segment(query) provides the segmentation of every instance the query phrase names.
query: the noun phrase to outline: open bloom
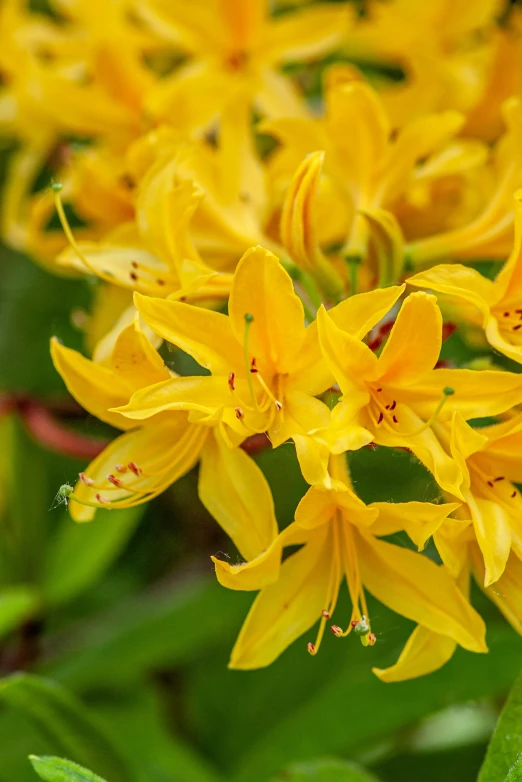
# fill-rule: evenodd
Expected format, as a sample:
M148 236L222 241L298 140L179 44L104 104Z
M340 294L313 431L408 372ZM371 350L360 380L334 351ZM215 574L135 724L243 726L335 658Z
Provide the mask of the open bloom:
M406 246L406 252L410 262L416 268L428 267L438 260L469 260L499 258L505 257L509 253L513 239L513 223L514 219L512 202L513 194L522 184L522 152L519 141L522 130L522 104L519 98L513 96L503 104L502 112L506 126L506 131L496 144L490 166L494 184L489 187L486 203L472 219L454 229L416 240Z
M348 416L334 416L333 428L329 407L317 398L331 387L334 378L321 356L315 321L305 327L303 304L294 291L292 280L274 255L260 246L246 252L237 267L233 280L227 316L180 302L149 298L136 294L135 302L141 316L155 333L187 352L212 373L211 377L192 378L193 387L208 407L213 408L220 420L222 434L235 443L254 433L266 432L274 448L294 438L304 476L311 483L324 479L329 450L337 453L369 443L372 435L360 426L353 424ZM354 333L361 336L371 329L399 297L402 287L396 287L353 297L332 310L332 317ZM176 407L179 401L177 381L167 381L134 394L129 403L117 411L138 422Z
M127 431L103 450L81 474L70 500L71 514L76 521L90 521L97 508L116 509L142 504L157 496L200 461L199 494L204 504L229 535L244 557L256 556L267 548L278 532L270 489L260 469L242 449L229 447L220 435L214 410L201 399L213 394L207 383L207 393L194 394L194 378L174 378L135 321L120 332L105 363L94 362L54 341L51 348L54 362L72 395L90 412L102 420ZM136 423L108 409L124 405L137 389L164 382L166 377L186 390L192 402L173 405L170 412L152 418L136 429ZM212 378L198 378L208 382L212 386ZM209 403L214 404L215 392Z
M318 224L309 228L306 223L315 217L305 210L300 213L300 205L314 199L318 175L298 168L306 156L312 153L324 152L324 181L320 197L327 204L328 224L333 224L332 235L325 237L327 241L342 244L342 254L366 259L369 234L367 214L373 215L384 209L393 212L400 199L405 197L412 185L462 171L484 162L486 152L482 144L460 140L452 141L464 123L463 115L453 111L424 115L406 124L395 133L378 95L372 87L354 76L353 70L335 66L330 72L325 91L325 116L321 119L288 117L265 121L261 126L264 131L275 136L281 145L272 158L269 168L274 180L286 183L296 173L285 204L286 218L292 214L294 234L298 230L300 217L304 234L313 229L321 241L320 212L316 218ZM282 233L290 236L283 213ZM300 243L295 238L293 243L286 242L288 250Z
M343 627L332 624L331 631L338 637L349 635L352 630L370 633L371 627L365 595L367 590L390 608L472 651L485 652L483 622L465 599L447 572L422 555L378 539L378 535L384 535L405 527L420 547L456 505L432 505L428 503L375 503L366 507L344 481L335 479L330 490L313 486L301 501L296 511L295 521L278 536L266 552L254 560L240 565L233 565L214 558L217 577L222 584L232 589L261 590L242 628L231 655L230 668L251 669L269 665L292 642L320 622L316 641L307 643L310 654L317 654L328 620L334 616L339 588L346 577L353 612L343 620ZM301 545L299 550L281 562L283 547Z
M495 279L491 281L475 270L458 264L440 265L415 275L408 280L409 284L419 287L428 288L456 300L465 302L472 306L462 308L459 312L463 318L482 327L491 346L518 363L522 363L522 191L518 191L516 198L515 241L511 255Z
M412 294L404 301L384 348L378 358L363 341L340 329L325 310L319 310L318 320L320 343L326 361L337 381L343 394L340 404L348 407L351 416L372 433L376 444L410 449L432 473L440 486L460 499L462 475L459 465L444 449L434 432L432 424L437 420L447 420L457 409L466 420L500 414L522 401L522 376L500 371L475 371L467 369L436 369L441 346L442 318L434 296L422 292Z
M267 0L206 0L196 6L190 6L182 0L147 0L139 5L139 13L159 36L190 56L189 62L158 83L148 96L147 107L154 117L183 122L186 126L200 128L210 123L220 112L229 99L240 93L247 94L256 107L269 116L307 114L305 104L291 80L280 73L278 66L286 61L306 61L332 50L341 39L351 13L344 5L328 4L299 10L277 18L270 18Z
M435 426L439 431L439 438L460 462L464 477L462 491L465 502L459 507L432 532L434 540L445 566L464 595L468 596L471 575L500 610L518 633L522 633L522 602L520 510L520 494L512 481L519 481L521 473L522 422L520 414L501 423L479 429L472 428L455 412L452 422ZM452 655L457 645L453 639L419 626L414 631L395 665L390 668L375 670L380 679L389 682L411 678L412 672L428 673L442 666Z

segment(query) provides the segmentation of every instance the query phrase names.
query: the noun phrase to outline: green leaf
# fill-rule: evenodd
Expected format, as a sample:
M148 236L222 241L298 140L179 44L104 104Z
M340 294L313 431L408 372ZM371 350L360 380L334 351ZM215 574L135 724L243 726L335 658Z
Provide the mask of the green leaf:
M23 622L28 619L38 610L39 604L39 597L35 590L27 586L20 585L7 587L0 590L0 637L3 637L16 628Z
M43 588L46 600L50 603L61 603L70 599L86 589L100 577L122 550L131 536L144 512L144 505L119 511L100 510L95 519L87 524L75 524L68 514L64 514L60 530L49 548L46 556Z
M10 707L23 713L25 717L36 725L40 733L46 737L55 751L73 758L77 761L105 773L113 778L113 782L125 781L129 778L124 765L119 755L87 710L77 698L53 681L26 674L15 674L0 681L0 700Z
M102 778L90 771L70 761L60 758L47 756L39 757L34 755L29 758L33 767L40 777L47 782L106 782Z
M120 601L117 606L96 619L76 628L74 646L61 658L55 659L47 669L53 677L75 689L90 686L95 680L98 685L119 686L132 683L140 676L152 669L196 659L198 652L205 652L237 630L246 611L250 596L226 591L213 580L198 580L191 578L173 585L163 591L156 590L148 594Z
M510 778L509 775L522 754L522 674L520 674L514 684L501 715L487 751L486 757L478 777L478 782L504 782L508 778L512 781L519 778L516 775Z
M511 768L506 778L505 782L522 782L522 756L520 756L515 763Z
M332 760L325 759L303 763L298 763L291 766L286 769L274 778L273 782L309 782L378 782L376 777L355 764L339 760L330 759Z

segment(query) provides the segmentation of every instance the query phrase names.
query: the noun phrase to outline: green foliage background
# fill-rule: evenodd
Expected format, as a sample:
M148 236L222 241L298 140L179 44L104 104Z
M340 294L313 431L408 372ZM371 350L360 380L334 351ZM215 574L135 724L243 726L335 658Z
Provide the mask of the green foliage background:
M95 523L75 526L62 505L51 509L58 485L73 480L85 463L51 452L31 437L20 411L32 400L44 400L50 408L67 411L65 388L51 366L48 339L56 334L69 346L82 348L81 334L71 326L71 310L89 308L93 292L92 282L54 278L25 258L4 250L0 256L0 400L15 399L17 409L0 418L0 646L0 782L30 782L37 777L54 782L277 782L327 782L475 780L501 707L522 663L522 641L478 591L473 600L488 622L489 655L473 655L459 650L450 663L433 675L416 681L387 685L375 679L370 668L395 661L412 626L378 604L370 607L379 642L372 648L363 648L353 637L342 642L327 636L318 657L307 656L303 638L268 669L254 672L228 671L227 657L253 596L224 590L215 583L209 555L219 551L236 555L197 499L195 473L187 476L148 508L99 514ZM364 449L351 457L356 488L365 500L432 499L438 493L427 473L408 454ZM522 748L520 695L516 689L480 777L481 782L522 779L517 759ZM289 523L304 487L291 445L258 456L272 488L281 527ZM93 418L65 413L62 422L95 438L111 432ZM473 356L455 335L444 347L461 362ZM350 615L346 595L338 614Z

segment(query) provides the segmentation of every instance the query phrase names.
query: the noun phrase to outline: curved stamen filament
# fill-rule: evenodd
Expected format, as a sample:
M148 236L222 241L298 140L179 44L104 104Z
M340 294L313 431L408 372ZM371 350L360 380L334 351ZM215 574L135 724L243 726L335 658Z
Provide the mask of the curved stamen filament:
M443 389L443 395L431 417L423 425L413 432L407 433L400 433L404 436L415 436L422 433L431 427L437 419L449 396L451 396L455 393L453 388L447 387Z
M339 549L337 527L337 518L332 519L332 540L333 554L329 577L325 603L325 609L323 609L315 643L307 645L309 652L314 655L318 653L324 634L327 620L330 619L334 612L337 600L340 574L339 573Z
M69 222L64 209L61 195L61 191L63 186L59 183L54 183L50 186L54 196L55 206L62 228L69 243L79 259L86 268L93 274L109 283L114 284L116 280L112 274L97 269L87 258L78 245L75 239ZM143 289L148 288L149 292L154 292L154 289L149 286L143 285ZM131 272L130 276L133 281L138 282L137 274L133 277Z

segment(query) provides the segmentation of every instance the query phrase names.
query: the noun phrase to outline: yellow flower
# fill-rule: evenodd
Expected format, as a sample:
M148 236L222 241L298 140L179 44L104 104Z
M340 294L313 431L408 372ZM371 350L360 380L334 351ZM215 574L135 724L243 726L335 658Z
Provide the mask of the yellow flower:
M466 260L501 258L507 255L512 244L513 226L513 194L522 184L522 150L519 142L522 131L522 104L519 98L511 98L503 104L503 114L507 130L496 145L491 167L494 179L487 202L476 217L469 222L452 230L411 242L404 248L408 258L413 267L423 267L430 266L439 259Z
M318 314L319 338L324 356L342 391L341 405L347 407L352 419L357 413L360 424L373 434L376 443L387 446L409 448L433 474L438 484L458 498L463 498L460 489L463 478L460 466L444 449L433 430L433 422L447 420L456 409L467 419L494 415L506 411L522 400L522 376L500 371L475 371L467 369L435 369L441 346L442 318L434 296L423 293L413 293L404 302L384 348L378 358L363 342L339 328L325 310L321 309Z
M521 447L522 443L522 418L520 414L503 422L473 430L459 414L455 413L452 422L434 425L440 441L459 463L464 479L460 490L465 502L459 510L459 519L466 519L472 523L472 540L477 542L484 561L484 586L488 587L502 577L511 549L517 556L522 557L522 536L519 529L519 520L522 500L514 482L520 479L522 467ZM442 538L439 547L441 558L456 576L460 568L458 560L454 557Z
M370 441L371 435L342 415L335 418L333 428L328 406L317 397L330 388L334 379L321 357L315 322L305 328L303 306L293 287L292 281L275 256L260 246L247 251L239 263L233 281L227 316L178 302L149 298L136 294L135 303L140 314L154 332L193 356L197 362L211 371L214 384L226 397L220 415L223 435L235 441L256 432L266 432L274 448L293 437L305 478L311 482L326 479L325 463L330 448L337 452L362 445ZM376 324L402 292L400 287L360 295L340 304L333 312L333 317L356 333L364 334ZM177 394L172 398L170 383L166 383L135 393L128 405L118 411L135 420L142 420L177 406ZM368 297L372 300L373 308L368 313Z
M148 0L139 4L138 12L159 36L187 53L190 58L188 63L157 84L148 97L147 106L153 116L182 123L189 128L207 126L220 112L229 99L241 93L247 95L261 112L270 116L306 115L305 104L291 80L280 73L278 66L284 62L306 61L326 53L338 45L352 12L345 5L327 4L295 11L278 18L270 18L266 0L206 0L196 6L190 6L182 0Z
M490 281L473 269L457 264L440 265L415 275L408 280L409 284L420 287L429 288L453 299L464 301L472 307L464 307L459 311L463 318L479 325L483 328L487 339L491 346L518 363L522 363L522 190L516 193L515 242L511 255L495 280Z
M446 571L422 555L380 540L375 536L389 534L405 527L420 547L456 506L432 505L428 503L376 503L366 507L345 482L335 479L330 490L313 486L301 501L296 511L295 521L276 538L269 549L255 560L235 566L214 558L217 577L223 585L233 589L261 590L250 611L232 651L229 667L243 669L259 668L270 664L287 646L320 621L317 639L306 646L311 654L317 654L328 619L333 618L341 582L346 578L352 606L351 617L346 617L343 627L332 625L331 630L338 637L348 635L352 630L361 635L364 645L375 643L365 597L365 589L391 609L475 652L486 652L483 622L466 601ZM300 550L281 562L283 548L301 544ZM337 476L344 473L343 466L332 468Z
M401 126L411 119L429 112L449 108L467 112L482 98L487 82L493 54L493 35L497 20L504 11L503 0L483 0L473 3L436 0L421 4L411 0L392 0L383 4L377 0L371 0L365 6L366 14L359 24L353 25L345 41L345 50L353 58L387 63L404 71L404 79L397 83L382 78L380 92L396 126Z
M449 143L462 127L465 117L453 111L423 116L407 124L395 134L377 93L365 82L355 79L352 70L335 66L330 72L325 95L325 119L285 118L263 122L262 130L275 136L282 145L274 154L269 166L273 179L283 181L297 170L288 190L282 216L281 233L284 246L297 264L315 269L327 292L343 288L338 269L328 267L330 262L321 257L321 199L325 199L328 206L328 224L333 224L338 233L325 237L329 242L342 243L341 255L348 259L368 260L368 243L375 229L383 229L389 244L390 268L378 269L381 285L397 280L402 266L402 237L400 229L393 219L393 211L414 185L476 166L484 157L484 147L473 142ZM323 161L326 183L321 182L322 192L318 193ZM337 216L339 210L343 211L342 221Z
M201 500L231 538L243 557L257 556L269 546L278 533L270 490L261 470L241 448L228 448L218 430L218 422L209 405L219 405L221 393L212 378L174 378L135 321L119 333L106 364L96 363L52 340L51 350L54 363L71 393L90 413L126 432L111 443L85 470L69 498L72 517L77 521L91 521L97 508L117 509L141 504L157 496L200 461L199 492ZM124 405L133 393L142 388L164 384L166 377L171 385L171 399L178 388L179 404L172 404L170 411L151 419L138 428L134 422L108 409ZM191 402L181 401L184 388Z

